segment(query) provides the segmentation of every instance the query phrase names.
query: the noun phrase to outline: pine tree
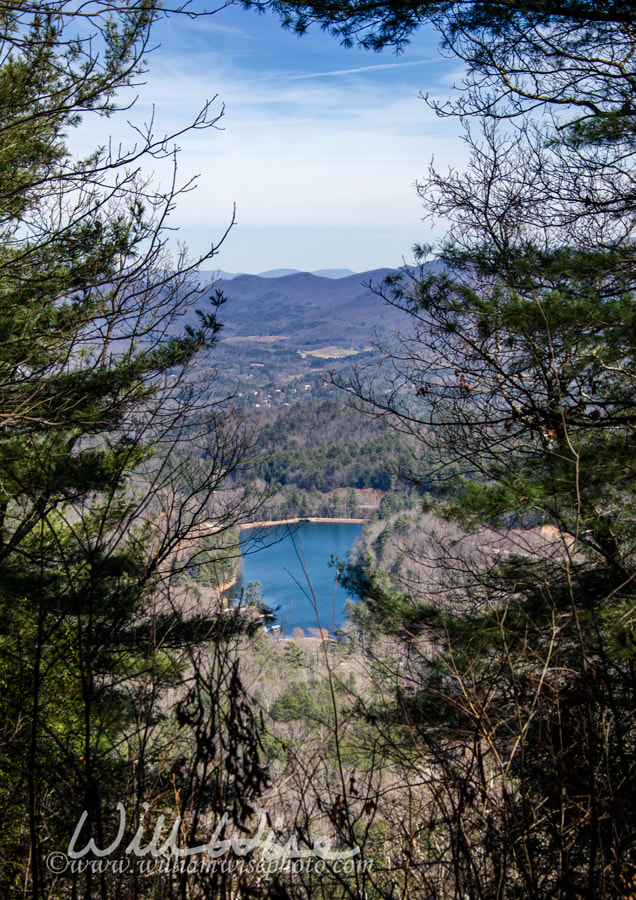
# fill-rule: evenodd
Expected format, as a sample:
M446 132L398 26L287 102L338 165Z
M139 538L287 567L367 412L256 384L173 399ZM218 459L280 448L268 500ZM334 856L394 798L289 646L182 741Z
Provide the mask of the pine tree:
M392 765L401 766L410 799L417 788L423 818L411 828L407 858L394 878L408 896L535 897L628 897L633 893L636 864L634 830L635 550L634 209L634 15L628 4L472 3L388 7L381 4L274 4L302 32L313 20L342 37L375 48L399 44L426 20L439 28L446 49L468 64L461 96L436 108L440 114L462 116L471 157L466 172L432 170L418 190L430 217L448 223L447 237L435 252L442 265L408 267L378 290L406 315L401 337L384 348L384 372L376 390L364 370L346 387L366 406L421 442L428 465L415 467L411 480L432 492L426 503L437 514L438 534L410 535L418 550L419 588L363 566L345 576L362 601L356 622L377 633L378 625L407 645L399 667L390 656L379 661L381 703L364 711ZM387 671L395 670L393 703L386 702ZM419 247L416 258L423 263L431 248Z
M196 261L168 253L166 222L180 189L159 193L138 172L139 158L171 155L170 139L147 134L145 144L117 157L107 148L79 160L68 149L67 134L83 117L115 114L117 93L142 73L151 27L161 10L157 4L72 6L64 2L6 7L0 14L0 663L2 726L0 737L0 807L4 827L0 874L3 896L53 897L142 896L149 885L108 875L58 875L44 865L47 853L65 850L82 811L87 813L81 839L104 847L117 802L125 803L129 818L126 844L136 829L144 801L173 810L176 792L190 808L206 809L202 772L224 766L221 745L245 750L232 778L238 796L232 816L241 825L263 780L249 709L230 647L246 626L240 615L193 608L178 575L196 568L200 550L209 563L210 521L214 520L214 546L221 556L235 544L232 527L249 501L227 482L250 454L250 443L231 404L213 404L196 374L217 340L221 297L197 285ZM218 813L230 774L216 775L218 790L207 807ZM175 725L165 692L182 702L181 719ZM206 106L192 127L205 128L217 121ZM179 792L172 763L186 753L178 772L184 785Z

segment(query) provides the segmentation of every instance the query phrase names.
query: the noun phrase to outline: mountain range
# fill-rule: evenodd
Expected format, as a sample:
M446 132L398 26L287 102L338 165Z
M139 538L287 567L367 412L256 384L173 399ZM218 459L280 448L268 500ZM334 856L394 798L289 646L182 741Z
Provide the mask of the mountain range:
M332 375L347 381L352 366L370 364L374 340L387 344L397 331L407 335L412 329L412 319L407 313L387 303L377 292L384 279L397 270L379 268L362 273L345 275L337 278L305 272L294 272L284 275L266 273L259 275L236 274L229 278L219 278L219 272L198 272L198 284L212 295L219 289L226 299L218 314L223 327L212 357L213 372L206 373L207 359L202 362L202 379L209 379L210 397L214 399L232 397L242 406L262 411L270 407L287 407L303 400L334 398L337 392L331 380ZM179 324L196 324L195 308L190 308ZM433 261L427 267L438 268L443 264Z
M395 270L382 268L366 272L335 277L295 271L285 275L266 273L259 276L238 274L230 278L215 278L211 286L222 291L227 300L219 315L224 325L221 340L268 342L273 347L301 350L333 345L358 350L365 348L376 332L383 337L406 325L408 318L405 313L389 305L375 293L371 286L379 287L383 279ZM215 273L200 272L205 280Z
M353 270L342 268L316 270L311 273L320 277L335 279L341 278L356 274ZM257 277L268 278L276 278L294 274L299 274L302 270L290 268L282 268L265 271L261 273L257 273ZM225 280L229 280L249 273L231 273L220 270L215 271L210 271L206 272L208 275Z

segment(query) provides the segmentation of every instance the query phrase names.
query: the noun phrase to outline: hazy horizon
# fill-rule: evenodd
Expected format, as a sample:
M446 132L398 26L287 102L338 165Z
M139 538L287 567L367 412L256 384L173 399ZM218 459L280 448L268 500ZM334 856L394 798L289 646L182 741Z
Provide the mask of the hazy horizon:
M411 247L436 237L429 224L424 225L415 183L425 177L433 154L446 165L463 166L465 151L457 121L437 118L420 97L423 92L445 99L461 74L457 61L441 57L438 35L430 28L420 30L401 56L345 48L315 27L301 38L283 30L275 17L230 7L206 17L167 16L152 32L158 48L149 54L146 81L120 100L137 99L133 108L106 120L88 114L72 142L81 153L109 140L129 146L135 135L127 121L138 127L153 120L155 134L181 129L209 98L216 113L225 112L215 128L190 132L179 137L179 183L185 183L198 173L197 189L181 194L169 222L177 239L198 255L220 240L236 212L236 221L219 253L208 263L229 272L260 272L286 267L305 272L337 267L363 271L411 262ZM173 176L170 161L153 160L155 179L165 183Z

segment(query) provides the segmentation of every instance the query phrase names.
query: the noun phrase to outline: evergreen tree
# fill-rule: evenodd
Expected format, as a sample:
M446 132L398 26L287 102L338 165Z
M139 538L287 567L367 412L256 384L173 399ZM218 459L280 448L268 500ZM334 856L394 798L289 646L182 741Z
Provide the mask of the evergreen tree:
M61 2L5 7L0 14L0 662L2 729L0 733L0 810L4 824L0 880L3 897L142 896L149 885L126 875L57 874L45 866L46 853L65 850L82 811L87 813L80 841L105 846L117 801L127 806L126 844L139 824L143 801L173 809L176 795L190 808L205 809L202 769L219 784L207 808L221 814L229 778L240 796L230 811L239 826L251 811L250 800L262 785L257 738L244 738L250 714L229 646L244 627L241 616L195 609L178 582L178 572L195 567L200 550L208 561L211 519L217 552L233 544L231 527L248 506L242 493L219 490L251 451L232 404L210 406L195 371L216 342L220 296L203 291L196 282L196 261L169 256L166 221L180 189L158 192L139 173L139 159L171 155L170 140L150 134L128 154L102 149L81 160L67 150L67 134L83 117L115 113L115 95L142 73L151 27L161 10L156 4L70 6ZM234 753L243 740L244 755L233 776L210 774L223 765L222 746ZM167 690L184 704L176 727L164 698ZM206 106L191 128L208 127L217 120ZM208 720L213 683L219 692ZM212 640L202 659L195 647ZM179 772L170 767L184 753ZM217 879L204 890L220 890ZM249 784L239 784L249 768Z
M463 117L471 155L466 173L432 171L419 190L429 215L450 225L439 251L443 269L410 268L381 286L383 297L411 316L412 329L386 348L384 383L376 390L363 370L349 387L362 402L420 441L433 465L413 471L413 481L434 489L436 514L464 527L466 537L431 535L418 563L428 574L416 592L364 567L348 573L348 584L363 599L355 620L375 630L379 624L409 646L397 669L390 656L379 661L382 674L394 667L395 700L365 709L366 719L380 729L385 754L420 791L422 820L409 831L408 859L395 877L408 896L533 897L625 897L633 895L636 872L634 771L635 555L634 208L634 14L630 4L564 3L436 3L405 6L349 3L273 4L301 32L314 20L343 37L375 48L400 43L427 19L439 28L446 48L467 63L463 94L437 111ZM430 248L417 248L420 263Z

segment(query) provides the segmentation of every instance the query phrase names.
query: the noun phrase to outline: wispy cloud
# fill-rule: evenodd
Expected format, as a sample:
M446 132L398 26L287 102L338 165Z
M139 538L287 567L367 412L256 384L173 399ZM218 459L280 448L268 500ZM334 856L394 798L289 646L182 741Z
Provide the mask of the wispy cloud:
M305 44L286 34L259 33L262 18L232 19L227 27L194 32L191 38L185 26L163 38L161 48L150 57L148 83L139 89L139 103L127 117L138 123L149 120L154 104L156 130L175 132L195 116L206 97L218 95L217 110L226 105L221 130L195 131L180 138L179 175L183 182L200 173L197 190L182 196L172 219L196 251L209 243L226 224L236 203L239 226L230 241L236 257L222 263L225 268L249 270L247 258L267 245L272 252L272 236L313 235L314 268L347 263L324 255L316 243L318 233L325 247L328 233L334 234L333 247L348 245L352 268L371 268L386 261L381 234L399 234L405 250L422 237L421 206L413 184L425 175L431 156L459 166L466 150L458 139L458 123L438 119L418 96L423 91L446 95L443 83L450 70L424 48L412 48L416 58L367 65L368 55L343 50L325 36ZM260 268L299 264L285 257L285 246L280 246L280 258L260 261ZM128 141L117 118L101 123L112 130L116 141ZM94 124L88 122L83 134L89 148L96 139ZM156 162L156 177L167 180L171 174ZM360 244L353 262L353 234L360 232ZM355 65L339 67L338 63L351 60ZM335 236L346 230L346 242Z
M361 73L368 73L376 71L392 70L424 65L428 65L439 62L438 57L431 57L401 62L381 64L351 68L298 74L289 76L293 80L314 79L319 78L339 76L344 76Z

